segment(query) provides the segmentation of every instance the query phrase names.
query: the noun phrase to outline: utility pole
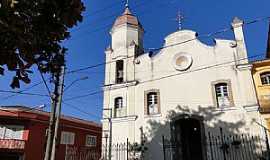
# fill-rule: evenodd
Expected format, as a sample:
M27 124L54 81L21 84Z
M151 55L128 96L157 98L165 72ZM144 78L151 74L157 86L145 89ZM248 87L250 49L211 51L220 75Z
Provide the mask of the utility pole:
M48 131L46 148L44 160L51 160L52 156L52 152L55 153L55 151L53 151L53 143L55 138L56 116L56 110L57 108L59 112L59 106L61 106L62 95L63 85L62 83L65 82L61 79L64 79L64 74L62 74L62 72L64 73L64 69L63 71L61 67L61 71L56 73L57 74L53 75L53 78L55 78L54 82L55 86L53 95L51 95L51 100L52 100L51 104L51 108L49 124Z
M59 124L61 117L61 106L63 93L64 83L65 70L65 66L61 66L60 76L57 77L57 81L59 81L59 85L58 90L59 95L57 96L56 103L56 107L57 111L56 114L56 118L54 132L52 147L51 158L51 160L55 160L56 146L57 145L58 133Z
M55 84L54 92L51 96L51 108L49 124L47 135L47 139L45 155L44 160L50 160L52 148L52 145L54 133L53 130L54 132L55 120L56 106L56 102L55 100L57 96L56 97L57 93L59 84L59 81L56 81Z

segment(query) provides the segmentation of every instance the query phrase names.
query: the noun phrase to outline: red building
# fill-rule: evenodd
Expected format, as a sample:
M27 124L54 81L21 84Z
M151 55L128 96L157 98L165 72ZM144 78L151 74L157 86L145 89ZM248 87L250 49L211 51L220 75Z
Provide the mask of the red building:
M46 136L49 119L49 113L40 110L36 110L20 106L8 106L4 107L0 107L0 160L41 160L44 158L46 142ZM67 160L71 159L94 160L100 158L101 146L101 135L102 130L101 125L94 122L79 119L67 116L62 116L60 122L58 141L56 148L56 160Z

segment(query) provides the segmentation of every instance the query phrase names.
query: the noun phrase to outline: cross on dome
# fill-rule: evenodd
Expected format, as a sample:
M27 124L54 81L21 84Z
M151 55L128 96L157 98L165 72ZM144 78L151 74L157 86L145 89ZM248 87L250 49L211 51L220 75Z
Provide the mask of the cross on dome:
M178 11L176 19L175 19L178 23L178 30L182 30L182 24L184 17L181 13L182 12Z
M129 6L129 0L126 0L126 2L125 7L128 8Z

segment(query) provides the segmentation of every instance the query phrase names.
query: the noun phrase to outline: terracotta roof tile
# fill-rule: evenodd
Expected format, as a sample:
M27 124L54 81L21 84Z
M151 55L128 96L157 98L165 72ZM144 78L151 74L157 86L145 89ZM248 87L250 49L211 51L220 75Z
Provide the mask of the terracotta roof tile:
M17 114L17 112L26 112L34 114L43 115L47 116L48 118L50 115L50 113L39 109L27 107L25 106L21 106L17 105L19 106L0 106L0 112L3 111L9 111L14 114ZM85 120L79 118L63 115L61 115L61 119L64 120L66 120L74 123L91 125L92 126L101 127L101 124L96 122Z
M126 7L126 8L122 15L118 17L114 23L113 28L119 26L123 24L128 24L140 27L141 29L142 27L139 21L138 22L138 18L131 13L128 7Z

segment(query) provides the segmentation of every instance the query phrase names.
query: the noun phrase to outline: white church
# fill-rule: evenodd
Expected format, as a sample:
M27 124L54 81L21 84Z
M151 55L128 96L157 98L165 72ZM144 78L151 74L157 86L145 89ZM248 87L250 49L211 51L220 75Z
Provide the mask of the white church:
M140 158L150 160L194 160L223 159L227 156L227 160L232 154L240 156L233 148L244 146L245 141L252 140L242 136L246 134L259 136L260 142L264 144L260 147L265 148L265 137L264 122L258 111L258 103L249 64L243 31L243 21L237 18L233 20L232 24L235 40L216 39L213 47L198 40L196 32L189 30L179 30L165 37L164 45L158 51L145 53L143 45L144 28L136 16L131 13L130 9L126 7L125 12L116 19L111 30L111 44L106 50L106 63L105 72L103 120L103 137L109 137L103 140L103 144L107 146L118 143L124 143L128 140L132 144L138 143L141 147ZM112 148L106 155L110 154L112 160L128 158L119 158ZM232 135L243 139L237 140L226 138L225 135ZM247 151L259 152L255 144ZM256 159L242 156L242 159Z

